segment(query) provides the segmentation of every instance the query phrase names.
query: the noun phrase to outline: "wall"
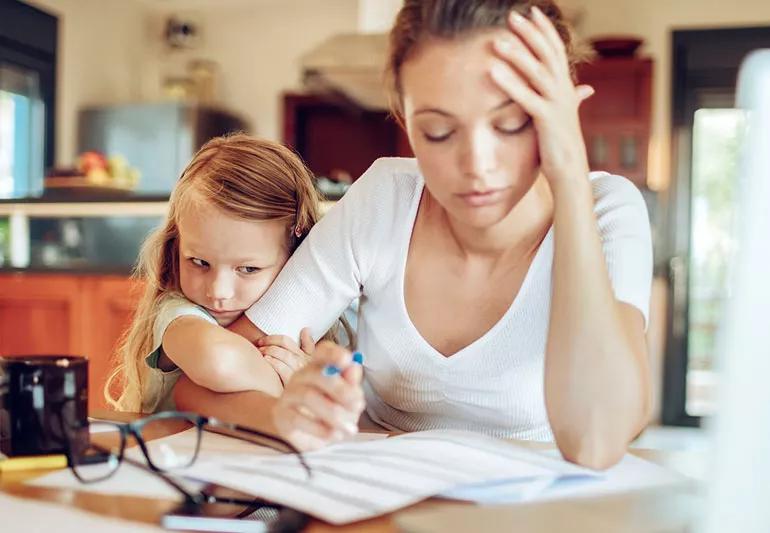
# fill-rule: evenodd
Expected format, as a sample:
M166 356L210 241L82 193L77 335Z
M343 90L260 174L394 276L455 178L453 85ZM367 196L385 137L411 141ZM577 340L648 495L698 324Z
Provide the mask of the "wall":
M357 0L326 0L322 2L302 0L263 0L249 4L235 2L217 7L214 1L207 4L197 3L201 8L184 12L201 22L203 31L200 47L193 51L167 51L158 38L150 42L151 55L157 59L144 65L144 93L149 97L157 97L162 78L175 73L183 75L190 60L196 58L210 59L219 63L220 71L218 92L221 102L243 114L251 124L253 133L273 139L280 139L281 111L281 92L300 87L300 58L306 52L334 33L356 31L358 19ZM168 11L156 11L152 16L152 33L159 36Z
M717 27L760 26L770 25L770 0L735 0L728 2L721 0L648 0L644 1L618 0L562 0L561 4L571 11L578 11L580 16L579 34L586 36L604 34L636 34L646 41L640 53L653 57L655 61L654 74L653 103L652 145L649 169L649 185L655 189L665 189L670 182L670 151L671 45L671 30Z
M220 64L219 101L243 114L252 125L255 133L274 139L280 138L280 95L283 90L300 88L299 60L301 55L334 33L356 31L358 22L358 0L288 0L208 1L176 0L161 2L151 0L27 0L31 4L59 16L59 55L56 121L56 165L69 165L73 163L77 148L77 113L80 108L90 105L160 99L162 82L166 76L184 75L188 61L198 58L213 59ZM192 51L170 51L162 43L164 21L169 13L180 13L191 16L201 23L203 31L200 47Z
M59 44L57 102L57 110L55 119L56 153L56 165L70 165L76 153L77 110L85 105L136 100L141 97L141 85L136 73L140 71L144 55L144 9L139 3L116 0L31 0L27 2L59 17Z

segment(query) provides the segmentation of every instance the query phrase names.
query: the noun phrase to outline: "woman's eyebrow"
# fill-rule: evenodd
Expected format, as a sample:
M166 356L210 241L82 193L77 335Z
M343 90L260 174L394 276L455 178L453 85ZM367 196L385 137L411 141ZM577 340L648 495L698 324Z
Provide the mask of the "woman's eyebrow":
M421 114L430 113L434 113L451 118L455 116L454 115L444 110L437 108L424 108L416 110L413 114L414 117Z
M416 116L421 114L430 113L435 113L449 118L453 118L455 116L453 114L445 110L438 108L431 107L429 108L422 108L415 111L411 116ZM490 109L490 113L496 112L509 106L517 104L514 100L508 98L503 101Z

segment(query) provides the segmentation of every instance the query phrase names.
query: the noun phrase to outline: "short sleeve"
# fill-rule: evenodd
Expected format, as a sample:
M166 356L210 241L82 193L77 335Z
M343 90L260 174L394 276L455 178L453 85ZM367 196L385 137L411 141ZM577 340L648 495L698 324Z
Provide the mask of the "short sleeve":
M616 299L636 307L643 314L646 328L649 318L649 311L653 265L652 240L648 212L642 195L635 185L624 177L603 173L594 173L591 180L595 204L595 213L606 263L611 283Z
M246 312L246 316L261 330L268 334L284 334L298 340L300 329L310 326L313 339L318 340L323 336L353 300L359 297L376 258L381 241L387 238L386 224L392 224L393 169L387 164L394 159L379 159L351 187L346 194L323 216L289 260L269 290Z
M160 370L158 366L161 353L161 347L164 333L170 324L176 319L183 316L195 316L207 321L216 325L217 323L215 319L203 309L184 298L177 296L168 296L161 303L155 321L153 329L153 343L151 352L145 358L146 363L150 368Z

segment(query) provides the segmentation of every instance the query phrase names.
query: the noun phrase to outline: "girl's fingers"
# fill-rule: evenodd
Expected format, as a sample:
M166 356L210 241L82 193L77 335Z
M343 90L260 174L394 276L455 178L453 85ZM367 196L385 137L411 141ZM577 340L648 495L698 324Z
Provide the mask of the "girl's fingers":
M551 21L538 7L533 6L532 11L532 21L543 33L560 60L563 62L567 61L566 47L561 37Z
M258 339L256 344L258 347L273 346L278 346L295 353L300 351L299 347L296 342L287 336L283 335L269 335Z
M285 389L289 381L295 372L291 367L281 360L275 358L271 356L266 356L265 359L271 366L276 372L281 380Z
M537 59L518 37L511 35L511 36L495 40L494 45L494 49L498 56L505 61L511 64L523 78L527 80L537 93L548 98L552 97L554 84L553 77L543 64L542 62Z
M542 97L535 92L508 64L499 60L494 62L490 69L490 75L494 82L519 105L523 108L526 113L536 119L543 116L544 104Z
M552 73L557 73L566 66L561 64L560 58L541 29L528 19L515 11L512 11L509 17L509 25L514 32L532 52L536 58L540 60Z
M270 356L283 362L295 371L303 367L307 364L309 357L303 354L298 354L277 346L268 346L266 347L260 348L260 352L265 356Z
M302 351L311 356L315 350L315 343L312 336L310 327L306 327L301 330L300 335L300 346Z

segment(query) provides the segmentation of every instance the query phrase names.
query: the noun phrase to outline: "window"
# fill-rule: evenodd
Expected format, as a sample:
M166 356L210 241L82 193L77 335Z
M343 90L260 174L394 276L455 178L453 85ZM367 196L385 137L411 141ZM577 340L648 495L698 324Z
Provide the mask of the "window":
M38 195L42 193L44 165L44 105L40 95L40 86L39 75L33 71L26 71L8 64L0 64L0 198L8 198Z
M739 154L745 119L742 112L734 108L736 78L741 61L751 50L770 47L770 27L674 31L673 38L672 126L674 177L669 195L668 245L669 263L669 317L667 333L662 421L667 424L699 426L701 417L713 414L718 380L714 356L725 300L729 293L727 272L734 252L735 194L737 190Z
M57 18L22 2L0 2L0 198L9 198L39 195L43 190L43 176L45 167L54 164L54 140L53 123L55 108L55 81L58 26Z

